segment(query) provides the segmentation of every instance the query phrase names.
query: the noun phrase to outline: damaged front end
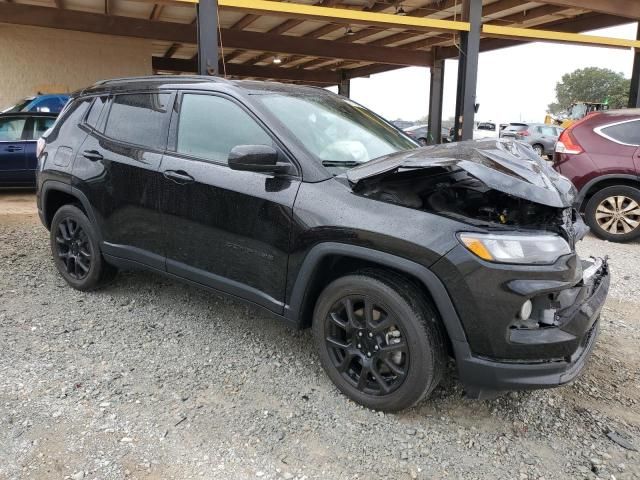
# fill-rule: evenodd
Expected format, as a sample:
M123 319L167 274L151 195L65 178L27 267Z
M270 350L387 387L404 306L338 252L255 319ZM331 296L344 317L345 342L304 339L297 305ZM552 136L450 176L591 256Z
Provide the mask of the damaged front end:
M489 139L482 141L474 141L445 144L389 155L348 171L346 175L356 193L382 201L450 217L477 227L549 231L562 235L572 246L586 234L589 229L572 207L575 190L571 183L552 169L526 145L512 141Z
M467 340L451 339L461 379L469 395L478 397L497 390L548 387L568 382L577 376L587 359L595 341L599 315L609 289L609 272L606 259L579 259L574 246L589 230L572 206L576 191L571 183L552 169L526 145L508 140L489 139L434 146L387 156L348 171L346 175L355 194L457 220L460 224L457 236L460 243L431 267L433 272L444 281L459 314Z

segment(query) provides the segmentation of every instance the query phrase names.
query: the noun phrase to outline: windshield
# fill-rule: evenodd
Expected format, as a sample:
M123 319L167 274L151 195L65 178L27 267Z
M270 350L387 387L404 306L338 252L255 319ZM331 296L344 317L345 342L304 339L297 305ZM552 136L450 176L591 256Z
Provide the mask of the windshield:
M279 120L307 149L315 157L335 176L345 170L367 162L373 159L395 152L417 148L416 144L398 130L367 109L349 100L333 96L323 92L311 93L273 93L257 95L257 100Z
M17 104L7 108L1 112L0 113L13 113L22 112L24 108L25 108L33 101L35 97L31 97L20 100Z

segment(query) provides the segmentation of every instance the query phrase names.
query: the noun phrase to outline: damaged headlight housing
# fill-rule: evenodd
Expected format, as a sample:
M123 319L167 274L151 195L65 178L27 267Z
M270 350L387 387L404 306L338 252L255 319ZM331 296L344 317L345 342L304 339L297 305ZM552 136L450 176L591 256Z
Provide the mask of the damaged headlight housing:
M459 238L465 247L481 259L493 262L523 264L553 264L559 257L571 253L571 249L566 241L558 235L551 234L535 235L460 233Z

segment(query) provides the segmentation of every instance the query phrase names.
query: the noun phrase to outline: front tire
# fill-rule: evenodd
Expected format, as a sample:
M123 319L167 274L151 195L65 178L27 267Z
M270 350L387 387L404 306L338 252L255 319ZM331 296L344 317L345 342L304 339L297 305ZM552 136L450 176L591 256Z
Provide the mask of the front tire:
M585 211L585 220L595 235L603 239L615 242L626 242L640 237L640 189L622 185L603 188L592 196L588 202Z
M532 147L538 156L542 157L544 153L544 147L540 144L534 144Z
M78 290L85 291L95 289L112 278L116 274L116 269L105 262L100 251L98 237L93 227L84 212L74 205L63 205L55 214L51 223L50 234L51 250L55 265L61 275L69 285Z
M374 410L397 411L412 406L432 391L442 379L446 357L443 337L435 310L422 293L412 282L397 274L375 270L367 270L335 280L327 286L318 299L313 318L313 333L322 366L329 377L344 394L356 402Z

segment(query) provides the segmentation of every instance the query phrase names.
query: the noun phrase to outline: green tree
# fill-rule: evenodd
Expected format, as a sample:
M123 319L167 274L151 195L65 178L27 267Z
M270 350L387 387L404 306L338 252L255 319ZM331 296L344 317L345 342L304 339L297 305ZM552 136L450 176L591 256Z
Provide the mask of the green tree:
M623 74L605 68L587 67L562 76L561 81L556 84L556 101L548 105L549 112L556 114L566 111L572 103L580 101L591 102L608 102L610 108L621 108L626 107L630 88L630 80L625 78Z

